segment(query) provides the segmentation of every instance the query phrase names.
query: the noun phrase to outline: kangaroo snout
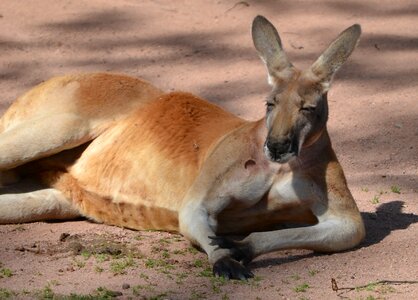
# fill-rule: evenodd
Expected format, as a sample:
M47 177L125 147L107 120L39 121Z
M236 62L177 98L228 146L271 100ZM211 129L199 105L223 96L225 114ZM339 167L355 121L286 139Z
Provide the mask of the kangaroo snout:
M273 161L281 163L285 163L297 154L297 149L293 145L292 140L288 137L272 138L268 137L265 143L265 153L268 158Z

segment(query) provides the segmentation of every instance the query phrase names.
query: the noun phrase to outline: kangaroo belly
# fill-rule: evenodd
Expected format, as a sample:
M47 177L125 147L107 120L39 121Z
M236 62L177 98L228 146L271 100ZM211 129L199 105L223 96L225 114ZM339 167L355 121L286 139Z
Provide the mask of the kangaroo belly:
M42 182L62 192L72 203L78 210L83 215L98 222L140 230L147 229L151 229L171 231L178 231L178 214L176 210L164 208L154 204L149 204L142 202L137 203L121 201L114 201L111 197L90 191L81 186L79 182L70 174L66 172L54 171L47 171L40 174Z
M178 210L185 195L197 176L212 146L228 132L243 123L241 120L221 111L218 107L207 103L189 94L179 93L172 93L164 96L145 107L134 112L126 119L121 121L94 140L85 150L77 161L68 171L88 190L111 198L113 202L124 202L137 205L142 204L150 206L154 205L174 210Z

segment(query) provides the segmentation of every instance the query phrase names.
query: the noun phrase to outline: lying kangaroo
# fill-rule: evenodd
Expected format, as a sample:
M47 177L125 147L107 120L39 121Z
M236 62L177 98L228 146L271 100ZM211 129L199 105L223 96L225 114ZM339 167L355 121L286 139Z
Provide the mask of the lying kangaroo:
M58 77L37 86L18 99L2 117L0 127L0 168L4 179L13 175L20 181L2 188L0 198L0 224L55 219L67 219L83 216L98 222L136 229L151 229L178 231L207 253L215 275L238 279L254 276L245 265L255 257L268 252L291 248L304 248L319 251L340 251L356 246L364 237L365 231L361 216L349 190L342 170L331 145L326 126L328 114L327 93L334 74L347 59L355 47L360 35L360 25L354 25L343 31L309 69L301 72L291 64L283 50L279 36L273 25L261 15L254 19L252 30L254 45L266 65L273 90L267 100L266 117L256 122L245 121L204 100L187 93L175 92L166 94L145 81L120 75L98 74ZM235 241L221 236L251 233L241 241ZM296 227L278 230L278 225L285 223L298 224ZM30 190L26 186L36 183L41 185Z

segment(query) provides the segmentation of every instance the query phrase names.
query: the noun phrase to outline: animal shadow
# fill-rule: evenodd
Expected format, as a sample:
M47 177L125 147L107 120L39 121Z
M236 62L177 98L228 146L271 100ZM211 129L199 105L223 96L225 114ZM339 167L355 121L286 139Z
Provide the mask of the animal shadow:
M366 238L360 245L360 247L367 247L371 245L379 243L381 241L393 231L408 228L410 225L418 222L418 215L411 213L403 213L402 210L404 203L403 201L396 200L387 203L381 204L374 213L367 212L362 214L366 229Z

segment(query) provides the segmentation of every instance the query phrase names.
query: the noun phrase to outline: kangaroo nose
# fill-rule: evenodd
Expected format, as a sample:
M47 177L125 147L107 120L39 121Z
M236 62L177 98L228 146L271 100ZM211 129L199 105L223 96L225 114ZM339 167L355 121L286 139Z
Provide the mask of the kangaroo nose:
M273 158L279 158L284 154L288 154L291 150L291 141L289 138L285 137L280 139L272 141L271 139L268 139L266 145L269 151Z

